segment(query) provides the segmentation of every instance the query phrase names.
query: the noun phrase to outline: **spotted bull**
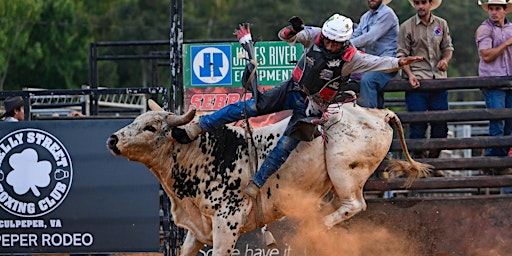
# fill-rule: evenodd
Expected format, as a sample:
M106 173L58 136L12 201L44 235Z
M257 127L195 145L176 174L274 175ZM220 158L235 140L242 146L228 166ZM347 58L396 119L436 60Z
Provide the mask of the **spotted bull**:
M405 152L407 151L403 137L402 127L395 113L388 110L366 109L353 104L337 105L330 109L331 115L323 126L323 135L309 142L301 142L278 172L271 177L261 189L258 201L254 201L241 192L252 176L250 164L256 162L249 152L251 148L242 128L231 126L225 126L212 133L202 135L190 144L179 144L173 136L173 128L185 125L191 121L196 113L192 110L182 116L164 111L155 104L149 104L153 110L139 116L130 124L111 135L106 144L112 153L145 164L158 179L171 200L173 217L176 224L189 230L179 255L186 256L196 255L205 244L213 246L213 255L232 255L238 238L242 234L290 214L290 206L297 198L306 195L320 203L323 197L333 188L340 201L339 207L324 217L323 222L329 228L353 216L366 208L362 190L366 181L385 157L390 147L394 131L388 122L395 123ZM286 128L287 119L272 125L256 129L252 132L260 165ZM392 171L406 171L412 179L427 174L429 166L416 162L406 153L408 162L393 160Z

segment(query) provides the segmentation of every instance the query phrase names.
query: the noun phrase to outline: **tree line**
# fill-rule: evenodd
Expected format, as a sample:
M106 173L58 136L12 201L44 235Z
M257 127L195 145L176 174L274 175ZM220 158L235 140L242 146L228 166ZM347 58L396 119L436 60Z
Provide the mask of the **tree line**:
M0 0L0 90L19 90L24 87L35 87L53 89L76 89L88 83L88 52L90 42L117 41L168 40L170 31L170 0L156 0L152 1L140 0L54 0L50 1L38 0ZM308 25L320 25L335 11L351 18L357 23L360 17L367 9L367 1L350 1L328 0L319 1L297 0L183 0L183 36L185 40L202 39L219 39L234 40L233 32L237 25L244 22L252 23L253 36L260 40L270 41L277 40L277 31L287 24L287 19L294 15L302 17ZM444 1L433 13L447 20L450 28L455 50L448 72L450 77L469 76L477 76L478 57L474 36L477 27L488 16L474 0L458 0L456 1ZM111 87L143 87L149 85L148 76L150 69L149 61L100 62L100 86ZM401 23L413 15L415 11L407 0L394 0L388 5L394 9ZM135 51L137 49L109 49L107 54ZM160 86L165 86L168 78L164 79Z

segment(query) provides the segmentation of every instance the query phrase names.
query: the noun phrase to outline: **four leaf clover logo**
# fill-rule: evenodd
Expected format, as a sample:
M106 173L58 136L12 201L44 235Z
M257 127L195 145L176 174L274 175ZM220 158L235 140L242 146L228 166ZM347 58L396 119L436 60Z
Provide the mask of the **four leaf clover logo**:
M19 195L26 194L30 189L37 198L41 194L38 188L43 188L48 186L51 181L50 173L52 169L52 164L48 161L39 161L37 152L34 149L28 148L19 153L13 154L9 159L9 165L13 168L6 178L7 183L13 187L13 191Z

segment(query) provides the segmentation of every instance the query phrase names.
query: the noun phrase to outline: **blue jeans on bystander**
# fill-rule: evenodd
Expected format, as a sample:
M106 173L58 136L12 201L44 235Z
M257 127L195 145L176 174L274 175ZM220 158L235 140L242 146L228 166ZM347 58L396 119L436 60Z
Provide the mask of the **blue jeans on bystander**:
M390 79L391 80L398 72L367 72L362 75L360 82L360 96L358 99L358 105L369 108L377 108L381 109L384 108L384 92L382 91Z
M427 111L448 110L448 95L447 91L442 91L422 92L410 91L406 92L405 97L408 111L413 112ZM430 122L431 129L430 134L430 138L446 138L448 131L447 122ZM427 123L416 123L409 125L410 131L410 139L421 139L426 138Z
M512 108L512 90L481 89L482 90L487 108L491 109L508 108ZM498 120L494 121L489 121L489 136L497 136L512 135L512 120ZM508 154L509 148L490 148L486 150L486 156L507 156Z

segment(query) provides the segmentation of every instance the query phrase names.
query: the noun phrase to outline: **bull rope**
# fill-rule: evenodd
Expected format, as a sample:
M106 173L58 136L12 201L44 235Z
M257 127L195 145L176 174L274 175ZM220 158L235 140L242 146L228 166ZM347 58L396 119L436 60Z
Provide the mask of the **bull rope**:
M251 175L255 175L254 174L258 165L257 148L254 139L251 124L250 126L249 118L247 112L247 104L245 100L244 103L244 120L246 124L244 127L246 137L246 141L249 140L252 145L253 151L249 150L252 148L248 146L250 156L252 155L253 156L249 158L250 165ZM252 78L253 78L257 68L258 63L254 60L250 59L250 63L254 65L254 68L249 77L248 81L245 85L244 88L245 88L242 99L246 97L248 91L248 87L250 86ZM256 93L258 92L254 92L252 93ZM253 160L255 161L250 161Z
M252 79L255 77L258 64L254 52L254 44L250 35L250 23L240 24L240 28L234 32L242 46L248 52L248 58L243 58L250 62L253 66L253 68L244 86L245 90L243 97L245 100L249 86L254 85L252 89L253 97L257 105L258 97L257 79L256 84L252 84ZM246 125L244 128L246 139L251 141L247 142L248 146L251 177L255 174L258 167L258 157L256 144L254 140L252 130L247 113L247 102L244 101L244 113ZM268 247L277 244L270 231L268 231L264 223L261 197L257 195L254 200L255 214L255 222L258 227L263 227L265 241ZM248 33L249 37L247 39L246 37ZM248 42L243 41L248 39Z
M254 48L254 42L252 41L252 37L250 33L250 23L241 23L239 29L235 30L234 35L236 35L243 49L247 51L248 57L243 56L243 54L239 52L238 59L244 59L250 62L254 67L249 76L244 86L244 92L242 98L246 99L245 98L249 89L249 87L252 83L252 79L254 78L258 64L255 59ZM251 148L248 144L249 154L254 156L254 161L251 161L251 157L249 157L249 163L251 167L251 174L253 175L256 171L257 165L258 167L257 150L256 145L254 141L252 130L247 112L247 104L244 100L244 120L246 124L244 127L246 139L246 142L249 138L253 146L254 152L250 151ZM257 81L256 86L253 91L253 97L257 104Z
M248 145L249 157L249 161L251 177L255 174L258 167L258 158L257 149L253 135L252 128L250 124L249 119L247 112L247 104L244 100L244 120L246 124L244 127L246 141L249 140ZM254 198L255 204L255 220L258 227L262 227L265 226L263 216L263 211L262 206L261 199L258 195L255 200ZM252 59L247 59L254 67L244 87L245 89L243 95L244 99L252 82L252 79L256 72L258 64L256 60ZM265 233L270 232L265 229ZM258 92L252 92L254 94Z

